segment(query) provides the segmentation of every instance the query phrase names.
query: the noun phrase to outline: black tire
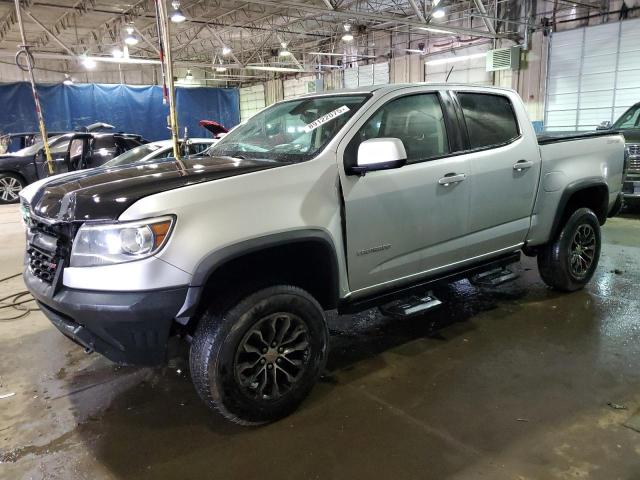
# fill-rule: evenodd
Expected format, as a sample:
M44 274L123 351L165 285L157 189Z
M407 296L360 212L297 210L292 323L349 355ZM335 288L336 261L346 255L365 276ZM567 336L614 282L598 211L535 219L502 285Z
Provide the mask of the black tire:
M212 307L201 318L193 338L190 354L190 367L192 380L199 395L206 404L230 421L244 425L257 425L277 420L293 412L311 390L325 365L329 338L323 309L313 297L302 289L287 285L279 285L257 291L220 314ZM246 367L255 360L255 367ZM272 328L275 337L269 338Z
M579 208L566 221L554 240L540 249L537 259L540 276L546 284L557 290L569 292L581 289L590 281L597 267L601 249L601 237L599 220L593 211L587 208ZM583 239L592 238L593 242L585 240L584 245L580 244Z
M0 205L16 203L19 201L19 193L26 185L23 179L19 175L8 173L0 173Z

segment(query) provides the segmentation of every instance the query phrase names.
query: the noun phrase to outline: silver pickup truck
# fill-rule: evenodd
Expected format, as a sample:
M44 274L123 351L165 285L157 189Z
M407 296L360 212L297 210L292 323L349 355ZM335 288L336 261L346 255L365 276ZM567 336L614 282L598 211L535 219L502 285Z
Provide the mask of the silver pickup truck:
M624 154L623 136L604 132L575 137L537 139L520 97L512 90L449 84L380 86L310 95L274 104L231 132L210 150L211 157L88 170L35 183L20 194L28 231L24 281L46 315L59 330L90 352L96 351L119 363L155 365L166 361L169 337L178 336L190 341L190 370L195 387L205 403L235 423L257 424L283 417L295 409L311 389L326 361L329 338L324 311L352 312L378 306L399 317L423 312L435 300L425 295L433 284L477 276L518 261L521 253L537 257L541 277L550 287L568 292L583 288L596 270L601 246L600 228L620 202Z

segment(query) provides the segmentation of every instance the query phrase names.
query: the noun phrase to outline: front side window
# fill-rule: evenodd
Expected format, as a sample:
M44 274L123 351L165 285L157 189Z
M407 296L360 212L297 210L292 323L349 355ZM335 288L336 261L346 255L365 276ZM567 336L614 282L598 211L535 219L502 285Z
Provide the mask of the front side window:
M612 129L633 129L640 128L640 103L628 110L621 116L619 120L614 123Z
M309 160L319 153L340 130L367 99L368 95L359 94L355 95L339 95L304 98L280 103L260 112L252 117L245 123L234 129L207 151L212 156L228 156L242 158L261 159L274 161L299 162Z
M519 136L518 124L510 101L506 96L481 93L456 93L462 109L467 129L471 149L483 148L505 144L511 142Z
M450 151L442 108L436 93L404 96L390 101L379 109L359 130L355 137L350 142L345 153L347 165L354 165L360 143L371 138L398 138L403 142L407 156L408 163L414 163L448 154Z

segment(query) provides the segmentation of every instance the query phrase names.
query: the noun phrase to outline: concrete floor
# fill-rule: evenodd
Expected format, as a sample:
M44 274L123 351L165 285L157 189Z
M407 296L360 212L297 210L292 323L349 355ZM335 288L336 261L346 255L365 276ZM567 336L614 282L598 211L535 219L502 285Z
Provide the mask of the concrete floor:
M0 399L0 479L199 479L206 478L245 479L366 479L640 479L640 433L624 425L640 424L640 220L631 216L611 220L604 229L605 244L597 275L586 290L569 295L554 293L542 284L533 261L524 259L519 280L492 290L479 290L463 280L436 293L447 303L439 310L417 319L393 322L371 310L356 316L331 317L332 346L327 374L298 412L283 421L261 428L248 429L229 425L205 409L192 388L185 362L177 359L163 369L119 368L97 355L88 356L54 329L38 311L21 320L0 321L0 395L15 392L13 397ZM20 271L24 236L15 206L0 207L0 278ZM19 278L0 285L0 297L24 289Z

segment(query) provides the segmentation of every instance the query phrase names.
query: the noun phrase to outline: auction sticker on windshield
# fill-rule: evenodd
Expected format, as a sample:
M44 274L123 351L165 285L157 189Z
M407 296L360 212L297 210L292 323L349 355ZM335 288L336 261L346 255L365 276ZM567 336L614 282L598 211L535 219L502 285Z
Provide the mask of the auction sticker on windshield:
M334 110L307 124L303 129L305 133L308 133L319 127L324 124L349 111L350 109L344 105Z

